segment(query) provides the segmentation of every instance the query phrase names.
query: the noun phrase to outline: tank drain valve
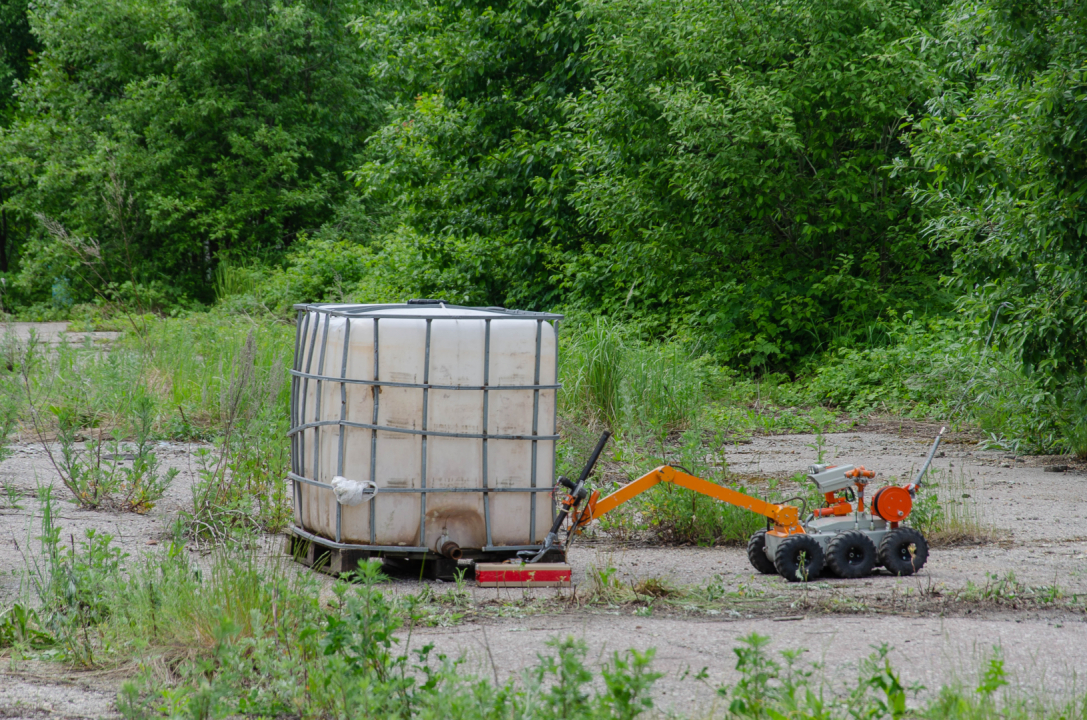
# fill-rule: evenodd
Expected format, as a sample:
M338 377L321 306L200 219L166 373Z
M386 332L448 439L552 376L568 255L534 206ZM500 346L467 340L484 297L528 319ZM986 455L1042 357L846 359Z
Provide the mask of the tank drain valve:
M434 549L441 555L454 560L459 560L463 555L462 551L459 545L451 539L448 535L443 533L435 542Z

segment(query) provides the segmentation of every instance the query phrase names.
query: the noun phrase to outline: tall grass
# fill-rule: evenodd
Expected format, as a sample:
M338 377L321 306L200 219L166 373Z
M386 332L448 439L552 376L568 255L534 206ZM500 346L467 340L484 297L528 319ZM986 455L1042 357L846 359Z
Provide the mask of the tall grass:
M151 642L163 649L183 653L212 651L226 627L236 636L251 637L277 630L276 625L293 625L313 619L317 610L320 591L315 579L288 567L284 559L258 558L255 552L224 547L216 550L208 562L196 565L181 545L172 544L164 551L138 558L127 564L127 572L114 574L105 592L114 599L108 620L99 629L107 645L129 651L137 650L141 642Z
M293 327L282 323L256 322L224 316L202 315L179 320L163 320L152 326L148 340L151 350L143 356L146 362L145 381L157 394L165 408L175 408L184 413L187 421L203 429L221 429L231 415L239 372L250 372L254 384L263 388L275 387L275 395L252 399L286 412L290 387L283 381L293 359Z
M685 430L697 423L705 397L706 362L693 356L677 343L648 343L638 340L623 326L605 318L595 318L591 323L572 329L563 336L560 373L563 381L559 411L564 418L591 427L605 427L616 433L649 431L657 434Z
M84 439L138 440L139 448L148 448L150 439L211 440L217 447L199 455L200 471L188 520L207 537L218 537L238 526L275 530L285 522L289 383L285 382L293 348L293 328L283 324L211 313L166 319L148 318L147 331L139 336L127 335L111 345L75 344L44 345L34 337L22 342L9 330L2 341L9 371L0 370L0 433L9 407L21 419L24 433L48 446L56 432L65 448L65 458L81 455L74 444ZM124 478L128 468L109 466L103 476L101 463L92 463L93 477ZM86 468L68 462L60 471ZM131 506L146 509L154 498ZM77 483L66 482L79 499ZM142 453L150 463L154 454Z
M3 349L10 369L7 374L0 370L0 384L5 400L16 404L26 429L30 429L35 411L41 423L56 424L49 417L63 415L82 427L124 430L139 420L141 405L149 399L154 403L157 430L164 436L184 436L186 429L211 436L221 431L230 401L230 389L239 366L250 366L259 384L267 384L271 375L284 376L293 352L293 329L288 325L207 314L151 320L145 338L127 337L108 345L62 343L49 347L32 335L29 341L20 341L10 329L3 337ZM275 397L261 397L260 402L287 409L287 384L280 382Z
M686 430L697 425L706 399L705 394L706 365L704 361L693 357L680 345L673 343L654 345L636 345L628 349L624 365L624 409L627 423L632 426L643 425L657 433Z
M567 418L580 418L586 425L610 427L614 430L618 425L622 411L622 385L626 351L622 327L606 318L597 318L586 327L574 329L564 335L560 355L560 375L563 385L560 395L560 412Z
M264 273L257 267L250 267L235 265L225 260L219 262L214 271L213 283L216 300L220 302L230 297L258 293Z

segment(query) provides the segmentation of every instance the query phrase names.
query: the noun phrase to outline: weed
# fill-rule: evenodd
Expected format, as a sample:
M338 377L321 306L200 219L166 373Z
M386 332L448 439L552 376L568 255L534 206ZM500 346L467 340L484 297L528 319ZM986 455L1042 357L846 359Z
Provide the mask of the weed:
M957 472L951 470L930 469L925 482L918 494L911 516L911 523L923 533L931 545L947 545L959 543L975 543L992 539L994 532L983 520L976 498L976 489L961 469Z
M680 595L679 590L666 580L654 577L650 577L638 581L633 587L635 594L652 598L666 598Z
M609 604L624 602L630 598L630 589L617 576L618 569L613 566L609 557L605 557L603 566L590 565L587 573L590 583L590 598Z
M134 438L134 448L130 466L121 468L122 478L120 496L120 509L141 513L147 512L160 500L179 472L175 467L160 473L158 456L151 451L154 416L154 404L148 396L140 396L135 403L135 422L131 433ZM120 450L119 446L115 446L115 450Z
M21 603L15 603L8 609L0 613L0 648L18 645L33 649L43 649L53 646L55 642L54 636L43 630L38 611Z
M1002 575L987 572L985 582L981 586L969 580L965 587L957 593L957 599L968 602L984 602L1004 606L1018 607L1020 604L1046 606L1053 605L1065 597L1065 591L1056 584L1044 586L1029 586L1019 581L1014 572L1009 570Z
M98 644L97 629L110 615L113 605L105 599L105 586L119 573L126 554L112 546L112 536L90 529L86 530L85 537L77 543L74 536L69 536L69 543L63 543L61 528L56 525L51 487L42 487L40 491L42 506L40 553L28 560L28 573L41 604L33 619L41 631L39 638L50 637L58 647L61 659L87 666L93 665Z
M702 593L707 601L712 602L719 600L725 596L727 592L726 583L723 577L719 574L715 574L710 582L702 589Z
M77 425L70 409L55 407L49 408L57 419L60 458L55 457L51 445L43 442L43 446L64 484L81 506L92 509L102 507L145 514L162 497L178 473L177 468L160 472L158 458L152 450L151 438L153 418L153 407L149 398L142 398L136 402L137 418L133 431L135 443L130 466L125 466L123 461L129 457L120 442L104 443L100 431L98 439L88 440L83 450L77 449Z
M7 508L18 510L24 509L20 502L20 493L18 488L12 483L5 481L3 484L3 488L6 499L5 503Z
M806 446L816 452L816 464L823 464L826 453L826 446L825 437L823 431L824 426L820 426L812 443L807 443Z

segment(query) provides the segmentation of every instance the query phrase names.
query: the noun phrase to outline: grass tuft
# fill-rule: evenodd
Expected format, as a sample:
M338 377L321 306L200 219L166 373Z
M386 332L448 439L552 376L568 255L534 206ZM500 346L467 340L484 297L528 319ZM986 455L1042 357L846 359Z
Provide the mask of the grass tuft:
M984 520L977 499L977 487L962 470L940 469L932 468L927 474L910 517L910 524L920 530L932 546L985 543L996 540L999 534Z

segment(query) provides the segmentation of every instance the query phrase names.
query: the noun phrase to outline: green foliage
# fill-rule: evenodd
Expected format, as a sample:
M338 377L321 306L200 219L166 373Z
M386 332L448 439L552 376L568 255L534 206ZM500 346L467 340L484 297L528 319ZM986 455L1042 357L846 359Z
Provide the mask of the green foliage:
M566 331L561 336L560 371L563 387L559 397L560 411L567 419L589 427L606 426L616 433L631 431L659 436L696 425L700 417L710 370L704 358L692 357L688 349L679 343L646 343L638 340L630 328L604 318L596 318Z
M423 295L446 295L463 302L547 306L560 299L573 306L629 317L658 335L672 327L708 340L720 358L763 366L855 340L889 306L939 308L945 301L933 290L935 262L918 236L918 217L902 192L908 180L891 178L883 168L906 147L901 142L903 114L923 100L923 74L911 61L885 57L884 48L930 22L928 7L906 3L817 0L741 7L722 0L677 6L639 1L586 5L577 13L563 3L514 1L494 6L402 3L360 19L355 27L383 59L374 68L404 93L391 122L373 137L369 161L354 175L366 199L427 244L422 263L404 268Z
M55 3L30 11L32 29L43 45L33 75L19 92L19 118L0 139L7 180L14 188L7 207L25 221L42 216L51 222L26 240L17 287L25 301L44 299L55 280L66 278L76 299L92 297L91 288L115 301L133 301L149 293L161 292L162 300L143 305L172 307L187 298L211 299L210 277L216 259L282 250L299 232L322 225L349 186L341 174L352 166L370 128L379 117L379 95L368 78L366 58L346 25L360 11L354 3L276 2L268 4L237 0L225 3L196 0L146 5L132 0L109 0L92 6L76 2Z
M1074 0L959 0L950 5L935 36L917 40L930 69L931 100L924 116L919 116L912 142L912 163L927 171L924 180L913 187L914 195L930 212L928 230L937 246L952 251L955 272L948 280L964 309L978 318L990 318L1006 303L998 333L1003 345L1052 388L1061 379L1084 375L1087 340L1087 197L1087 163L1087 97L1083 94L1087 56L1087 7Z
M34 55L40 48L40 44L31 31L28 15L29 0L3 0L0 4L0 126L5 125L10 116L13 104L15 84L27 78Z
M2 101L18 100L0 132L2 231L0 271L18 261L2 300L29 318L65 318L92 299L101 310L129 309L134 328L144 333L146 314L215 299L228 313L288 315L295 301L398 301L413 296L610 316L631 330L604 347L585 330L570 349L593 359L570 399L589 422L629 426L632 396L661 409L641 423L658 433L691 426L700 356L759 372L815 373L811 391L837 408L904 408L917 416L950 410L935 378L960 386L968 416L1001 442L1046 449L1083 448L1084 300L1082 72L1087 11L1071 0L785 0L777 2L608 0L506 0L496 3L396 0L379 4L181 0L148 8L133 0L34 6L10 0L0 6ZM1001 309L993 347L978 344L976 331ZM943 319L956 299L968 324ZM666 352L638 340L677 339ZM1023 422L1026 407L1043 422Z
M653 685L662 674L652 669L654 650L617 652L594 668L583 640L555 637L521 675L504 681L474 675L459 661L434 652L432 645L412 645L412 628L422 621L420 597L382 592L383 577L378 563L363 563L352 578L337 581L325 595L313 575L289 570L289 560L269 558L230 543L199 563L177 543L134 559L113 548L110 537L93 533L68 547L53 514L48 488L44 491L40 565L32 568L38 602L34 610L22 603L0 611L0 646L27 655L89 666L137 661L145 669L123 686L116 705L126 718L231 716L361 718L380 717L483 720L523 717L544 720L633 720L654 712ZM976 685L943 685L929 700L918 701L916 686L908 688L890 661L886 644L858 664L856 675L828 684L797 648L772 655L769 638L753 634L740 639L734 650L739 681L716 689L732 718L985 718L997 715L1012 719L1082 716L1087 698L1077 695L1060 702L1045 694L1024 697L1010 687L1002 657L995 651L980 669ZM1012 603L1025 596L1057 597L1045 588L1027 588L1008 575L973 590L995 603ZM674 592L657 581L645 581L629 589L603 571L608 586L647 597ZM154 667L170 666L172 682L164 684Z
M853 341L888 307L939 307L930 273L937 267L917 235L918 219L902 191L907 185L881 169L904 149L901 116L924 99L921 73L909 63L884 56L887 46L918 31L927 20L923 4L826 0L745 4L722 0L682 3L628 1L586 4L593 32L590 56L600 69L593 88L573 102L570 123L578 185L572 197L579 212L605 240L589 248L574 247L563 258L563 275L575 303L643 316L655 314L691 326L710 339L719 358L764 366Z
M388 213L399 234L420 247L422 263L389 267L390 276L404 273L423 296L445 296L452 301L534 308L554 304L558 295L547 263L550 238L569 243L579 236L578 218L564 195L570 182L569 159L555 132L566 116L562 103L585 87L592 68L583 61L588 29L579 4L568 0L504 0L497 2L434 3L404 0L386 5L361 17L355 25L363 44L376 58L372 72L398 96L389 123L372 136L367 161L353 176L366 200Z
M279 265L269 268L258 264L238 265L221 264L216 276L217 296L223 309L229 311L294 318L294 303L317 302L401 302L412 297L429 296L429 285L415 276L416 272L429 267L426 259L427 247L419 245L415 236L402 229L376 241L364 243L341 237L339 233L327 229L313 236L302 236L292 246Z
M41 47L37 38L32 34L28 14L30 0L0 0L0 133L11 122L16 110L15 91L17 84L26 80L29 74L34 57ZM21 234L23 228L9 213L6 206L10 193L9 185L11 180L4 164L0 162L0 272L8 272L17 234ZM0 289L0 311L2 311L4 298Z
M1018 361L1007 351L985 345L991 324L951 318L914 318L908 315L902 319L879 324L886 340L877 346L841 349L812 366L811 374L800 381L797 395L806 402L823 403L855 414L878 411L918 418L931 418L974 423L989 435L990 444L1021 452L1058 452L1069 446L1065 435L1078 419L1073 402L1062 403L1059 394L1047 389L1043 378L1024 374Z

